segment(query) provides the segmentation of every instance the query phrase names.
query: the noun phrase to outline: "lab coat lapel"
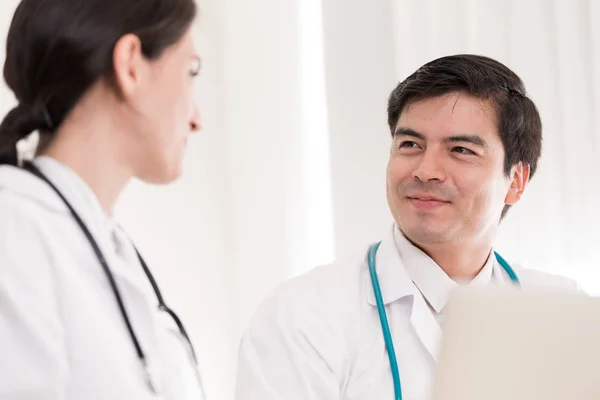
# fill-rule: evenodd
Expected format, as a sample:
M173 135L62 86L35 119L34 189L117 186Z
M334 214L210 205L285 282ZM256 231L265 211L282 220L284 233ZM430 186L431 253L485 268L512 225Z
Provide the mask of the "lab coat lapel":
M413 296L418 292L407 273L404 267L395 243L392 232L381 242L376 255L376 270L383 300L386 306L402 298ZM370 305L377 307L371 279L368 270L368 265L365 251L365 266L367 269L365 276L365 285L367 288L367 299Z
M35 162L42 171L61 192L69 202L87 227L97 243L115 278L119 289L126 298L126 302L137 301L141 306L148 303L147 299L151 294L151 288L145 277L140 265L138 269L137 259L130 260L117 254L116 249L115 224L106 214L96 196L83 180L67 167L48 157L39 157ZM50 205L59 209L71 218L68 209L56 194L50 188L46 183L41 184L50 194L42 200ZM108 290L108 282L99 263L94 263L92 272L100 278L106 285ZM41 183L38 178L33 178L37 184ZM148 313L138 313L140 318ZM151 320L146 320L145 324L151 324Z
M115 275L121 277L124 283L130 286L131 290L138 293L149 299L151 304L157 302L156 297L153 292L151 285L144 271L133 244L131 240L122 228L113 222L110 227L112 234L112 239L117 257L121 262L117 265L121 268L115 268Z
M384 303L389 314L391 312L390 304L402 298L413 297L410 320L415 332L430 355L437 361L442 333L441 329L429 307L409 276L406 270L394 239L394 231L398 227L395 224L382 242L376 256L376 268ZM368 270L366 275L367 299L370 305L377 307Z
M411 317L411 322L420 340L429 353L436 361L438 360L439 348L442 337L442 331L436 319L423 297L419 295L414 298Z
M57 188L70 204L88 229L101 251L115 280L134 330L139 339L151 365L156 370L163 368L156 350L159 346L156 331L157 317L156 298L133 249L128 247L127 237L114 227L114 222L107 216L95 195L83 180L67 167L48 157L40 157L34 161L40 169ZM22 169L11 167L4 167L6 172L0 181L0 186L9 187L17 192L34 199L53 211L64 214L66 224L76 224L68 208L52 188L40 179ZM90 245L85 244L91 256L88 263L84 264L81 268L89 268L89 272L106 290L115 307L114 297L107 278ZM119 253L118 248L125 251Z

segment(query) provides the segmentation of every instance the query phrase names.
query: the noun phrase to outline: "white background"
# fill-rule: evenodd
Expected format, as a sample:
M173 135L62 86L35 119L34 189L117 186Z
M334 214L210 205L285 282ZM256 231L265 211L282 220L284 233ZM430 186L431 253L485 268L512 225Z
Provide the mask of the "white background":
M190 144L184 178L169 187L152 187L134 182L123 196L116 212L150 262L170 304L181 314L197 346L201 370L211 400L224 400L233 397L237 343L255 306L281 281L378 239L391 220L385 201L384 174L389 143L386 115L387 96L393 87L421 64L443 55L470 51L499 59L520 75L541 112L545 128L543 161L524 198L503 223L497 247L510 261L575 277L591 294L600 294L600 256L596 248L600 240L600 20L600 2L591 0L272 0L203 0L195 33L204 68L197 89L204 129ZM0 3L0 30L3 42L17 0L5 0ZM0 89L0 111L4 113L15 104L12 95L3 85Z

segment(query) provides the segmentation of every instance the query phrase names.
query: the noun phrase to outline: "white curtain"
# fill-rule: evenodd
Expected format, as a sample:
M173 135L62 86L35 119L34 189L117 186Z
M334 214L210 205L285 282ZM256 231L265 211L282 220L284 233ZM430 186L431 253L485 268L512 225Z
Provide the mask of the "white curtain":
M400 80L426 61L445 55L464 52L484 54L505 63L523 79L530 95L540 110L544 126L544 145L541 163L521 203L514 207L503 225L496 245L510 259L530 267L573 276L589 291L600 294L600 254L595 247L600 243L600 73L600 3L593 0L449 0L392 0L396 45L394 51L397 75Z

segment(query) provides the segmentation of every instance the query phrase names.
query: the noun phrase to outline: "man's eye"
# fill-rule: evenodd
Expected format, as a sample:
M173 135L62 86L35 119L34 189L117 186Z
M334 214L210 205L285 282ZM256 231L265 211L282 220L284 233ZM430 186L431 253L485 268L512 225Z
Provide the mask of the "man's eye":
M398 148L419 148L418 144L414 142L410 141L402 141L398 146Z
M466 148L462 147L456 147L451 150L454 152L465 155L475 155L476 153Z

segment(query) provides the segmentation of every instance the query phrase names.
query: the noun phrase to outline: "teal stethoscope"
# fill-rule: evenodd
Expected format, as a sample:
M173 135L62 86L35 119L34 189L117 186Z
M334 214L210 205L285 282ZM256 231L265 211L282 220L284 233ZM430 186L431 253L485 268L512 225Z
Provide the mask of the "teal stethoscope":
M396 356L389 326L376 270L376 254L381 242L378 242L370 247L368 254L368 266L377 307L378 313L387 350L393 379L395 396L395 400L402 400L402 395L400 377ZM510 278L513 283L520 284L519 278L506 260L497 253L494 252L498 262Z

